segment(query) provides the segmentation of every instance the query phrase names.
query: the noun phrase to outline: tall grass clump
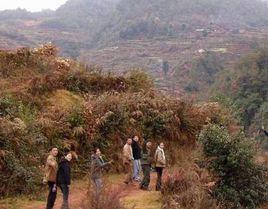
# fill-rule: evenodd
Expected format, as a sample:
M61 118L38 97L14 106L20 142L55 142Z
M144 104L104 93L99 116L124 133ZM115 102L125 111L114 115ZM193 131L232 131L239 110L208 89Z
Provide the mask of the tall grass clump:
M124 207L120 201L121 195L122 197L122 190L121 192L120 188L112 187L105 185L105 187L104 185L98 194L93 187L90 187L87 193L87 196L85 200L81 205L81 208L84 209L124 209Z
M162 189L163 201L163 209L202 209L206 208L213 209L217 209L217 205L216 202L210 194L208 188L206 188L203 182L209 180L204 178L200 175L193 168L190 167L182 169L183 168L177 169L165 176Z

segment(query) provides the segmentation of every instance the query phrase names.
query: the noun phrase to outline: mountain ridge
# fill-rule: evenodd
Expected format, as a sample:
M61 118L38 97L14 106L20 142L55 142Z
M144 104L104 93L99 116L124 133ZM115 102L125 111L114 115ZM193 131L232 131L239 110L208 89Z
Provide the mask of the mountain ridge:
M185 1L171 0L167 1L159 0L105 0L101 1L91 0L70 0L55 11L43 13L30 13L24 10L18 10L13 12L0 12L0 47L6 49L26 46L31 47L47 42L51 42L59 46L61 55L79 59L91 65L101 65L104 70L111 70L117 73L122 73L133 68L141 68L150 74L162 90L180 95L191 85L192 63L208 52L212 53L216 56L222 56L226 62L223 68L230 67L241 55L245 54L264 40L268 33L268 6L260 1L228 0L223 2L218 0L209 0L201 1L197 0ZM167 60L169 64L169 69L167 73L163 72L162 65ZM10 19L7 19L8 14L10 14Z

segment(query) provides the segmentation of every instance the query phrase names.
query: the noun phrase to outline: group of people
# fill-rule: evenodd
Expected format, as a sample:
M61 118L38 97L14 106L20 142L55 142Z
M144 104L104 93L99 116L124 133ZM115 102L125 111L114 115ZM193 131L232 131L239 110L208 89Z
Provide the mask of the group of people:
M140 189L145 190L149 190L150 179L150 175L153 164L158 175L157 176L156 189L157 191L161 190L162 178L163 170L166 166L166 158L164 150L164 144L162 141L158 146L154 153L152 149L153 145L151 141L144 141L142 145L140 144L138 135L133 138L133 139L129 138L126 143L123 149L123 164L126 172L126 176L124 182L126 185L134 181L140 182ZM143 174L143 179L140 178L140 173L141 169Z
M141 144L137 135L133 139L129 138L123 148L123 164L126 174L124 182L125 184L129 184L134 181L139 182L140 189L149 190L150 179L150 175L153 165L155 165L155 169L157 173L157 178L156 189L157 191L161 190L161 186L163 170L166 165L166 159L164 149L164 143L160 143L154 153L152 149L153 145L151 141L145 141ZM47 158L45 169L45 174L43 182L47 184L49 188L49 190L46 209L53 209L56 198L58 186L61 190L63 195L62 209L68 209L69 188L71 183L71 172L70 163L73 157L73 153L66 151L59 163L57 163L58 149L55 147L50 150L50 154ZM90 177L93 184L95 186L96 194L99 194L103 185L102 178L103 170L114 162L113 161L105 162L101 154L100 148L95 148L94 152L91 156ZM141 169L143 173L143 178L140 177Z
M73 156L71 152L67 151L65 152L63 157L60 161L59 164L57 163L58 149L55 147L50 150L50 153L47 159L45 167L45 173L44 177L43 182L44 183L48 184L49 190L46 209L53 209L57 194L57 187L58 187L62 190L63 198L62 209L68 209L68 203L69 189L71 182L71 176L70 161L72 160Z

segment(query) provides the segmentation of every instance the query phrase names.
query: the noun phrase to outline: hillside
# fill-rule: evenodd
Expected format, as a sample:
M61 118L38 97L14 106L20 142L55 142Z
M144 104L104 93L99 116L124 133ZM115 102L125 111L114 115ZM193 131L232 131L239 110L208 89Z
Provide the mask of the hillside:
M132 208L132 202L137 201L136 208L144 208L144 204L149 204L155 209L162 207L176 209L178 205L183 209L192 208L230 209L254 207L266 206L268 186L264 164L267 160L257 164L253 143L240 132L231 111L218 103L193 103L177 98L164 95L154 88L152 80L141 71L131 71L122 76L109 73L102 73L100 68L83 64L74 60L58 57L58 49L49 43L38 48L21 48L14 51L0 51L0 183L1 207L42 208L45 201L34 202L44 195L44 185L41 185L45 159L50 148L55 146L59 148L61 158L64 150L71 150L74 156L79 156L72 164L72 178L80 181L74 181L71 187L70 199L72 207L80 207L84 209L111 209L111 205L116 209ZM121 175L109 175L107 180L111 179L95 200L96 193L87 186L90 154L95 147L100 147L106 160L113 158L114 162L109 169L110 173L121 173L123 169L121 158L122 148L127 138L138 135L142 141L147 140L152 141L155 149L158 142L163 141L165 145L165 151L170 168L165 169L162 192L158 192L140 191L137 184L123 185ZM260 71L266 73L267 52L263 51L252 55L252 60L245 63L245 67L256 62L260 64ZM21 198L13 199L17 195L31 197L31 201L22 202ZM265 85L264 77L260 84ZM155 181L154 173L151 182Z
M252 1L231 0L225 1L212 0L200 1L195 0L185 1L178 1L174 0L164 1L159 0L151 1L140 0L136 1L126 0L104 0L100 1L92 0L70 0L55 12L49 11L38 13L31 13L21 10L0 12L0 47L6 49L15 48L19 46L37 46L38 44L51 41L60 47L61 55L78 58L86 63L100 65L106 70L110 70L116 73L123 73L132 68L141 68L150 74L156 82L156 86L164 92L175 95L193 95L203 99L208 96L200 94L200 92L207 92L208 83L201 81L198 87L192 87L195 81L192 72L195 65L192 61L200 59L208 52L217 57L222 57L223 68L230 68L241 56L265 41L268 33L267 24L267 7L265 3L256 0ZM163 63L168 63L168 70L163 73ZM199 92L187 91L193 88L200 88Z
M57 57L57 49L52 45L45 45L37 49L22 48L15 51L0 51L0 58L0 175L1 179L6 181L0 181L0 192L1 196L21 193L28 194L39 188L42 171L42 166L47 151L52 146L56 146L60 149L68 148L79 153L79 161L74 169L74 176L82 175L87 171L92 149L97 146L101 147L107 158L116 160L112 171L121 172L122 168L120 158L121 148L125 142L126 138L135 134L145 139L155 141L166 139L166 144L172 143L187 147L192 147L196 144L197 134L205 123L208 117L221 121L221 111L217 105L199 106L160 94L153 87L152 82L145 73L137 71L128 74L123 77L110 74L102 74L98 68L89 66L70 60ZM170 153L171 160L175 155L175 150ZM9 188L11 181L14 186ZM23 157L27 155L27 160ZM110 152L111 148L114 152Z

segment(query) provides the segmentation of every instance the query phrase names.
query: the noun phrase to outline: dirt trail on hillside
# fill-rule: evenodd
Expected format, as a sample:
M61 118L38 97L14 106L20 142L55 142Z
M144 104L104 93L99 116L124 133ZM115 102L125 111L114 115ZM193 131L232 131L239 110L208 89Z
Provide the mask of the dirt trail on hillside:
M119 186L122 191L122 196L121 201L123 205L124 205L126 209L161 209L161 196L160 192L154 191L155 184L156 180L156 174L152 172L151 177L151 182L150 187L151 191L144 191L139 189L139 183L134 183L129 185L125 185L122 181L123 180L121 176L110 182L114 182L110 185L115 186ZM70 192L69 201L70 205L70 209L81 209L81 204L86 197L87 187L88 187L87 182L75 182L73 186L71 187ZM20 207L22 209L45 209L45 202L32 202L27 204L29 205ZM58 190L58 194L54 209L60 209L61 207L62 196L60 190Z

